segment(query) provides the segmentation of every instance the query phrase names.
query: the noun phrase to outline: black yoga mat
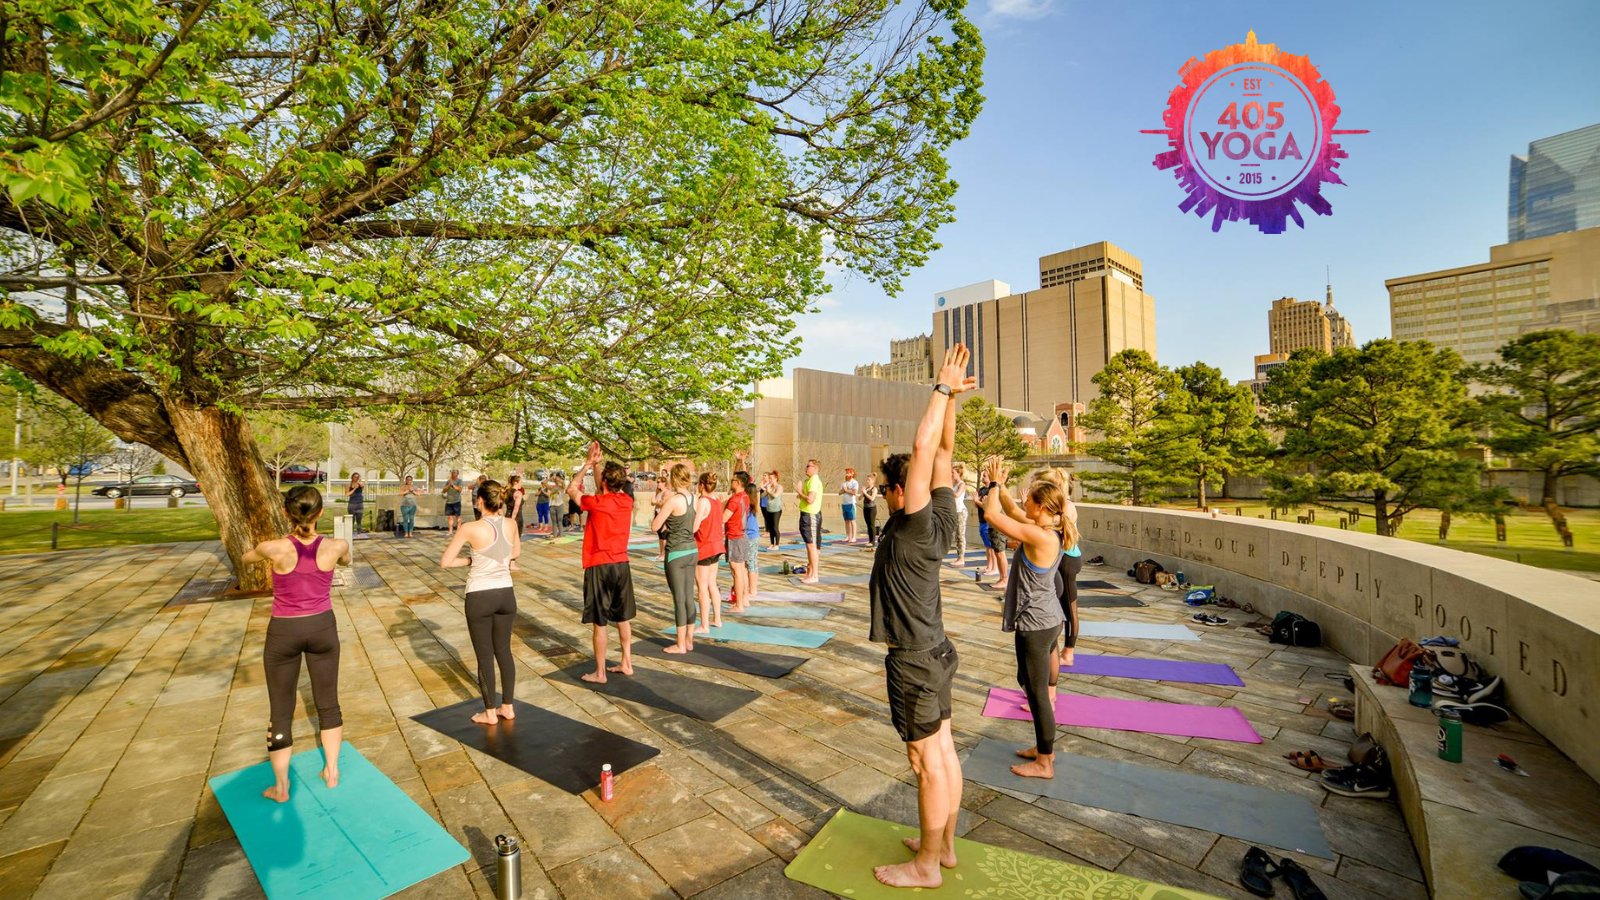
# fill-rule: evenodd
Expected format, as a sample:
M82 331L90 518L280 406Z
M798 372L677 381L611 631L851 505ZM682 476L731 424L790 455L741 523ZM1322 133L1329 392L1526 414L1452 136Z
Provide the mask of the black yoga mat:
M1079 588L1121 590L1126 589L1105 580L1081 580L1077 582Z
M760 696L757 691L692 678L674 673L636 667L632 676L611 672L603 685L583 681L581 676L594 671L593 664L583 663L552 673L545 678L576 684L613 698L634 702L709 722L714 722L736 711Z
M599 786L602 765L610 764L614 773L621 773L659 755L659 749L519 701L514 702L516 718L488 726L472 722L469 717L482 709L480 700L474 699L412 717L416 721L574 795Z
M666 654L664 647L671 646L676 642L662 638L648 638L636 642L632 650L638 656L678 663L687 663L770 678L783 677L805 662L807 658L745 650L697 639L694 651L688 654Z
M1122 595L1090 594L1088 595L1080 595L1077 602L1080 607L1089 608L1143 607L1148 605L1131 596Z

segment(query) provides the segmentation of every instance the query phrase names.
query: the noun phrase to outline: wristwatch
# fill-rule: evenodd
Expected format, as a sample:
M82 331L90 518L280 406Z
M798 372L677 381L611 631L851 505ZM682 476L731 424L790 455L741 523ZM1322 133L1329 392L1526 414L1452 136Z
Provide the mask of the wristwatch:
M933 388L934 391L942 394L948 397L952 396L952 389L950 385L943 383L938 383Z

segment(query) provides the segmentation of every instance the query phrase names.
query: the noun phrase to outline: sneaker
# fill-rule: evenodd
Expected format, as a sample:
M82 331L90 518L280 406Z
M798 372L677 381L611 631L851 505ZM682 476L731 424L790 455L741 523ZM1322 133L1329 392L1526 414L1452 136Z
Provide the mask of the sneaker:
M1490 726L1509 720L1510 714L1506 709L1496 704L1487 702L1463 703L1442 700L1434 705L1435 710L1452 709L1459 713L1465 723L1481 726Z
M1085 565L1100 566L1105 565L1105 560L1103 556L1093 556L1085 562Z
M1485 682L1463 675L1454 676L1444 673L1434 675L1432 689L1435 696L1458 703L1471 704L1483 702L1494 702L1503 691L1503 681L1498 675Z
M1199 624L1214 627L1228 625L1228 620L1218 616L1203 613L1199 613L1192 616L1191 620Z
M1321 775L1321 783L1328 791L1345 796L1378 799L1389 798L1392 794L1392 788L1389 780L1382 771L1374 767L1349 766L1343 768L1326 771Z

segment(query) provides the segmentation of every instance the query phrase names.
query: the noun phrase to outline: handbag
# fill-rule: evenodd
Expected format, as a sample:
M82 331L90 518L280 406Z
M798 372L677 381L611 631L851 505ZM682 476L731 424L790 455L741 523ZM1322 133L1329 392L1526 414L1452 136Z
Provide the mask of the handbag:
M1372 670L1374 680L1379 684L1404 687L1408 686L1411 670L1419 659L1427 666L1430 654L1427 650L1408 638L1403 638L1386 653Z

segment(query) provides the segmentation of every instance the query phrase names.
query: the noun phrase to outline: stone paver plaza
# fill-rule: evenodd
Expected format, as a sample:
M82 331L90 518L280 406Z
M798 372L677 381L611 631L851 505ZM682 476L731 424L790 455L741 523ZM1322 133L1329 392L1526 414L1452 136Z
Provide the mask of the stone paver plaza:
M615 801L570 794L411 721L411 716L477 696L461 594L464 570L440 571L441 535L406 541L380 538L357 543L356 567L333 592L342 643L341 694L346 738L473 853L471 861L403 891L405 897L493 897L494 835L522 837L524 898L819 897L824 893L784 878L783 867L838 808L915 824L915 781L886 713L882 647L867 643L866 587L852 585L823 621L801 623L838 633L818 651L757 647L811 658L781 680L641 658L636 665L754 689L762 696L714 725L607 697L545 675L589 658L589 628L580 624L579 544L529 540L518 576L517 698L660 748L660 755L618 777ZM185 586L226 575L216 544L178 544L0 559L0 898L258 897L262 890L206 779L263 761L267 706L260 656L271 599L171 603ZM1187 643L1083 639L1080 650L1229 663L1243 676L1244 688L1071 676L1073 690L1104 696L1238 707L1266 740L1253 744L1072 727L1062 729L1060 749L1270 787L1310 798L1337 859L1296 856L1332 899L1426 897L1411 842L1394 802L1332 796L1280 756L1303 748L1341 759L1353 732L1325 711L1348 661L1327 650L1285 649L1240 626L1253 617L1233 612L1233 623ZM1235 878L1246 844L1231 837L1060 801L1000 793L967 780L963 802L966 838L1228 897L1245 897ZM986 735L1024 746L1032 741L1029 723L980 716L989 687L1016 685L1012 641L1000 632L998 595L969 583L945 584L946 624L963 658L955 689L954 739L963 752ZM1082 578L1111 580L1149 603L1144 609L1085 609L1085 618L1184 622L1190 612L1174 594L1137 585L1117 571L1088 567ZM641 638L669 627L671 605L658 564L643 554L633 557ZM316 746L305 680L294 734L297 752ZM823 557L827 571L865 573L871 554L849 550ZM766 589L789 589L785 578L763 576Z

